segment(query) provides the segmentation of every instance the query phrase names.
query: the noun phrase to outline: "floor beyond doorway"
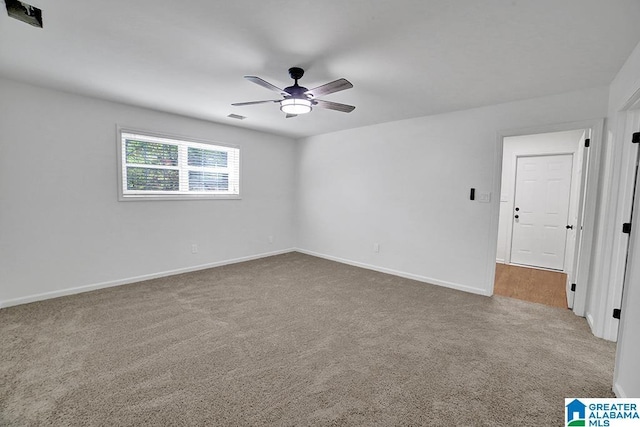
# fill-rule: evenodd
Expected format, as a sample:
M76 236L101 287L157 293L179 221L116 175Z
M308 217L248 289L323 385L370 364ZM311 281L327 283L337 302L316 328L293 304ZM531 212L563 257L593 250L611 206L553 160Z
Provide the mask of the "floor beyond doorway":
M497 263L496 266L496 276L494 288L494 294L543 304L555 307L567 308L566 289L566 274L564 273Z

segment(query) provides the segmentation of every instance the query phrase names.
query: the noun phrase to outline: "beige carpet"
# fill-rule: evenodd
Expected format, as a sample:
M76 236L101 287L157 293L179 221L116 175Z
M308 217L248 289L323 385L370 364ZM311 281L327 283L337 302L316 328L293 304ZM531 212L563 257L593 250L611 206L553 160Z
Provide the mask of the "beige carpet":
M0 425L10 425L374 425L501 426L562 424L564 397L610 397L615 345L592 337L584 320L566 310L500 297L487 298L352 267L296 253L292 253L244 263L0 310Z

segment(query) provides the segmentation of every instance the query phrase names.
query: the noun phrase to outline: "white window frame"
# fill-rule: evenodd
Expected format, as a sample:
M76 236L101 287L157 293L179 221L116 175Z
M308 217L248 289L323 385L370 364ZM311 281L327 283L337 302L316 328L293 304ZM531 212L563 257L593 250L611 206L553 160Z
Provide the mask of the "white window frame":
M117 126L117 133L118 196L120 201L143 200L183 200L206 199L241 199L241 184L242 168L240 150L239 146L195 139L179 136L122 127ZM175 169L180 171L180 191L127 190L126 186L127 181L126 176L126 158L125 139L124 135L135 135L136 139L151 142L178 145L178 166L169 166L141 164L128 164L147 168L162 169ZM236 173L230 165L226 167L217 167L201 168L189 166L187 160L188 147L211 150L223 151L238 157ZM191 170L228 173L230 189L228 192L192 191L188 190L188 178L183 177Z

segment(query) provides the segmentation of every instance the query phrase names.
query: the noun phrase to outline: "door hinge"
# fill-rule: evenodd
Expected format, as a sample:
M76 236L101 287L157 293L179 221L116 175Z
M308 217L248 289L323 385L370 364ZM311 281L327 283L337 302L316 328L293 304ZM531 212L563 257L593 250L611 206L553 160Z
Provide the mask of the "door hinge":
M640 143L640 132L637 132L632 134L632 143Z
M574 292L576 291L576 283L572 283L571 285L571 289L570 290Z
M590 138L586 138L588 139L585 139L585 143L584 144L586 145L583 145L587 148L590 147Z
M631 223L623 223L622 232L626 234L630 234L631 230Z
M613 312L613 318L618 319L620 319L621 313L621 309L614 309Z

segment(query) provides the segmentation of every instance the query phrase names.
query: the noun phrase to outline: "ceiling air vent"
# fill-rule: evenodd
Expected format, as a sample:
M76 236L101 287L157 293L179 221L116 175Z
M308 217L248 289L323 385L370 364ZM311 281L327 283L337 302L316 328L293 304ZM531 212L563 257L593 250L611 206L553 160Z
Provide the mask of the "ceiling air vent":
M243 120L247 117L239 115L235 114L229 114L227 117L240 120Z
M43 28L42 14L42 10L26 3L16 0L5 0L7 12L9 16L38 28Z

